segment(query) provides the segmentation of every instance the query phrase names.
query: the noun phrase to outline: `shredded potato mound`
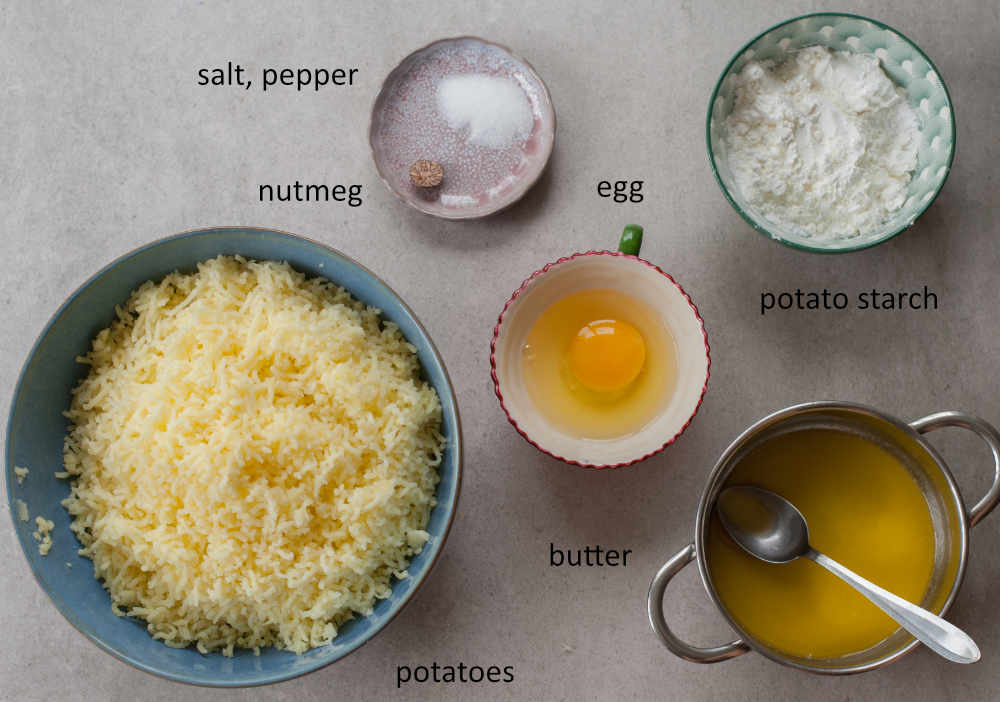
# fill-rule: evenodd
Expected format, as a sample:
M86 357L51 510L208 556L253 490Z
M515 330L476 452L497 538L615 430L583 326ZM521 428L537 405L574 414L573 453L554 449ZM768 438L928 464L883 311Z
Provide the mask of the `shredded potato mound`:
M274 646L300 653L333 640L339 626L356 614L370 614L376 599L389 597L392 578L405 578L409 558L423 547L443 450L440 399L420 377L417 355L398 329L326 279L308 279L285 264L222 256L199 264L196 274L170 274L159 283L145 282L117 312L117 321L97 335L88 354L80 359L91 371L73 392L64 455L65 468L72 478L72 494L63 503L73 518L72 528L111 597L113 612L144 619L152 636L175 648L195 644L200 652Z

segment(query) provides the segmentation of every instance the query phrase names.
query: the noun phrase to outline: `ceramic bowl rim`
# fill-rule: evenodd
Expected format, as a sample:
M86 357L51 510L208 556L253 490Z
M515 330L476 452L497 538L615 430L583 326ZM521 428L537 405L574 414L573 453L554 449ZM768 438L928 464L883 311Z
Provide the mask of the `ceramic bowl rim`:
M380 180L390 193L403 203L424 214L450 221L473 220L492 216L512 206L523 198L537 183L548 168L554 148L557 131L557 119L554 104L548 87L532 64L505 45L473 35L462 35L440 38L412 51L402 58L383 80L371 104L368 133L369 152ZM509 201L500 203L492 209L480 212L457 211L453 214L432 211L417 201L408 198L391 185L377 158L375 143L375 125L377 109L390 82L394 78L401 67L413 56L437 45L460 41L476 41L500 50L522 64L537 81L541 88L543 106L551 119L552 129L552 137L544 153L542 164L533 177L525 181L521 191Z
M705 132L709 162L715 179L726 199L733 208L752 228L765 237L797 250L823 254L839 254L860 251L888 241L912 226L935 201L943 188L951 171L957 148L957 129L954 105L944 77L929 56L909 37L890 25L863 15L851 13L820 11L796 16L778 23L758 33L736 51L719 76L711 93L707 111ZM853 245L833 248L817 246L774 236L766 226L758 221L756 217L738 204L721 178L711 139L711 127L714 104L724 81L736 61L755 43L763 37L780 28L798 21L814 17L841 17L861 20L893 33L914 49L928 64L938 77L947 99L951 132L951 146L944 176L937 185L932 196L919 209L910 220L880 237Z
M12 482L13 460L10 447L15 410L27 371L44 339L67 308L94 283L127 260L166 243L224 232L252 232L311 244L337 256L368 275L377 283L383 286L413 320L442 372L454 410L455 430L454 444L455 464L455 489L446 522L438 540L437 550L408 594L380 624L372 628L350 648L327 660L319 661L312 667L289 674L279 671L263 679L251 682L227 681L204 681L164 671L116 649L101 637L89 631L76 621L72 607L55 596L44 583L41 574L27 552L21 538L16 539L37 584L68 623L80 634L104 652L136 669L160 678L196 687L236 689L267 686L307 675L340 661L366 644L392 622L419 591L439 561L455 519L461 492L464 463L464 450L460 412L454 386L442 356L423 324L402 297L380 277L362 264L337 249L308 237L272 228L233 225L196 228L158 238L125 252L104 265L70 293L49 318L35 339L19 372L12 396L6 427L4 464L8 506L12 520L16 520L14 489ZM207 655L221 655L217 651Z
M711 370L710 348L703 318L695 303L681 285L670 275L654 264L637 256L626 254L619 251L599 250L592 250L584 252L578 252L549 263L534 272L515 290L502 309L494 328L490 348L491 375L495 394L508 421L525 440L541 452L564 463L587 469L601 470L627 467L641 462L661 452L676 441L692 422L700 409L706 393ZM500 385L497 371L496 352L497 341L507 313L516 302L519 296L537 279L552 269L569 261L588 256L611 256L634 261L652 269L664 277L677 289L688 304L698 323L704 344L706 363L705 376L696 405L685 422L674 435L657 448L639 457L617 463L599 464L585 463L559 455L545 448L528 435L511 414L506 405Z

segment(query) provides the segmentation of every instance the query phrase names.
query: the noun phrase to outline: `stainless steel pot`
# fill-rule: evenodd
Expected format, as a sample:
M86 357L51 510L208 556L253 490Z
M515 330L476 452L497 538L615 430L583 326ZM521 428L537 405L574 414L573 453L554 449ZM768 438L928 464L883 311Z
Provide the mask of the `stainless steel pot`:
M920 605L943 616L951 604L964 577L968 544L968 529L985 517L1000 502L1000 433L987 422L963 412L949 411L933 414L908 424L877 410L848 402L816 402L793 406L766 417L747 429L726 449L712 471L698 507L694 540L663 565L650 584L647 606L650 623L670 652L690 662L711 663L726 660L754 650L782 664L816 673L843 674L863 672L893 662L915 648L919 643L901 629L867 650L832 659L799 658L774 649L741 628L728 611L717 593L705 557L708 528L718 494L733 468L745 455L761 444L782 434L809 428L825 428L849 432L875 442L893 454L912 473L928 502L935 540L935 560L930 584ZM664 617L663 598L667 585L685 566L696 560L706 592L740 637L721 646L702 648L685 643L671 631ZM988 493L968 511L948 466L921 435L948 426L966 428L981 437L992 450L994 478Z

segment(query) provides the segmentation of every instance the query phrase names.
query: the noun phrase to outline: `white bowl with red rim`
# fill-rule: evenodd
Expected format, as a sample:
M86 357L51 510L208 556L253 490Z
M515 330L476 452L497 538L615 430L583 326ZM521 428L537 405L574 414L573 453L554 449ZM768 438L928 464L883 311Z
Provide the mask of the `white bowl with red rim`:
M709 346L703 320L691 299L674 278L646 260L616 250L577 253L548 264L531 275L509 299L499 317L491 343L491 365L495 391L508 420L527 441L544 453L571 464L590 468L616 468L633 464L654 455L675 441L690 423L700 406L709 379L710 359ZM589 439L567 434L552 425L534 404L527 389L522 369L522 349L529 333L541 314L550 306L567 295L587 289L613 289L636 298L657 313L676 343L678 379L670 400L659 414L634 433L616 439Z

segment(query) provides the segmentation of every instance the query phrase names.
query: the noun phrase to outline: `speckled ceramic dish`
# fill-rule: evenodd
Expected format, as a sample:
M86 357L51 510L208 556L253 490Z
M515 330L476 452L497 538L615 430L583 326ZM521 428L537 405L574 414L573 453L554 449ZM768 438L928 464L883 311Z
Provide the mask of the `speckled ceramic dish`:
M239 227L193 231L151 243L112 262L77 289L49 321L31 351L14 392L6 436L6 486L11 514L16 515L16 499L26 502L32 520L39 514L55 522L51 552L42 557L31 535L35 524L14 517L14 531L37 581L66 619L101 649L142 670L177 681L209 686L232 687L268 684L302 675L342 658L366 642L390 622L422 584L437 559L454 517L461 480L461 432L456 400L445 367L428 334L405 303L378 277L351 259L319 243L278 231ZM88 370L74 359L87 351L94 335L114 320L115 306L124 302L132 291L147 280L158 280L174 270L191 271L198 262L223 254L237 254L261 260L282 260L309 276L324 276L349 290L358 300L382 310L383 317L396 323L416 350L427 381L436 389L442 405L442 431L448 443L440 466L435 505L426 528L431 540L408 564L409 578L393 582L390 597L376 601L372 614L355 618L342 627L331 643L299 654L267 647L258 654L239 648L231 659L217 653L203 655L194 648L171 648L150 636L143 621L113 614L108 593L94 577L93 563L76 553L80 546L70 529L70 518L59 502L69 495L69 484L53 475L62 468L63 443L68 423L62 413L70 405L71 391ZM14 479L13 466L27 466L31 471L21 485Z
M911 225L930 205L942 187L950 170L955 151L955 124L953 108L946 86L933 63L914 43L889 26L861 16L835 13L818 13L791 19L763 32L739 50L722 73L709 102L707 125L707 137L709 158L719 184L727 198L740 215L758 231L794 248L827 253L854 251L876 245L894 236ZM756 213L743 198L727 166L724 140L726 119L733 107L732 79L751 59L781 61L796 50L817 45L836 50L876 56L891 79L904 88L919 120L922 135L917 164L904 206L876 230L856 237L820 242L814 241L801 233L787 230Z
M687 428L699 408L708 382L710 362L708 341L702 318L687 293L670 275L643 259L617 251L590 251L562 258L533 273L511 297L500 314L491 345L491 366L495 392L509 421L527 441L544 453L570 464L593 468L618 468L639 462L665 449ZM591 439L568 435L550 423L532 401L522 372L522 350L530 331L541 314L554 303L572 293L593 288L610 288L627 294L650 306L669 330L676 345L677 361L677 383L667 404L657 416L631 434L616 439Z
M475 37L461 37L437 41L407 56L387 77L372 109L369 136L372 153L379 175L388 188L407 204L425 213L448 219L470 219L490 215L516 202L539 178L551 156L555 135L555 115L549 93L542 80L530 65L504 47ZM483 74L512 80L523 90L531 109L533 124L528 138L497 148L470 143L468 128L453 129L438 109L437 90L441 79L467 74ZM410 166L421 159L437 162L444 166L444 180L438 187L418 188L410 182Z

